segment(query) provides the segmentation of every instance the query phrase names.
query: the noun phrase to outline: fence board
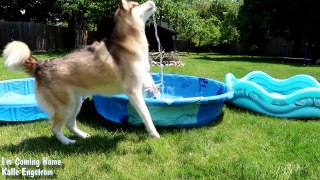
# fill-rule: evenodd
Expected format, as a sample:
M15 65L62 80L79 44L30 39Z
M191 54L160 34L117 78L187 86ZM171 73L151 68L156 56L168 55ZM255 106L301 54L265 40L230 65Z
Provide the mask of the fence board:
M49 25L30 22L16 22L0 21L0 45L2 50L5 45L9 42L13 40L19 40L24 42L28 44L31 50L40 51L54 50L63 49L68 49L72 47L67 47L71 44L67 41L74 41L69 38L67 28L62 27L58 27Z

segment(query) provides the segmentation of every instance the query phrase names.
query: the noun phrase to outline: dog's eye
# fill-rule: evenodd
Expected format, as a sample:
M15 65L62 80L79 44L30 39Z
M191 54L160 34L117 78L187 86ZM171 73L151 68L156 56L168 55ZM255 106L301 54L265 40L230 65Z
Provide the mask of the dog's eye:
M141 6L137 3L132 3L129 5L131 11L133 9L136 7Z
M136 7L141 6L137 3L133 4L133 7Z

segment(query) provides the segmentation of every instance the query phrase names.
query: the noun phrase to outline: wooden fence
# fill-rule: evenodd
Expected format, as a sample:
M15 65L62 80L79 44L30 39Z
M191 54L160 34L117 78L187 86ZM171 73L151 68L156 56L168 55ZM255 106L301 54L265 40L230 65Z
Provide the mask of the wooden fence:
M70 48L70 40L72 41L68 34L67 28L54 26L43 24L28 22L16 22L0 21L0 45L2 50L7 43L13 40L19 40L27 43L31 50L40 51L63 49Z

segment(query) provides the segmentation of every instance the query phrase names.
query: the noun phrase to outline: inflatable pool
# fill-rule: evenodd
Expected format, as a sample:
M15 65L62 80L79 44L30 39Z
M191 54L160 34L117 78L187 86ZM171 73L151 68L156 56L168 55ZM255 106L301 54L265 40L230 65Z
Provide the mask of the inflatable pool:
M308 75L298 75L285 79L276 79L261 71L254 71L239 79L235 78L234 74L228 73L225 77L225 81L228 86L234 90L235 94L233 98L229 100L232 104L260 113L271 116L287 118L320 118L320 84L316 79Z
M0 121L30 121L47 118L47 114L40 109L35 98L34 93L34 88L35 82L33 78L26 78L24 79L19 79L0 81Z
M189 127L203 125L214 121L220 114L225 101L230 99L234 94L232 90L227 87L224 83L210 79L192 76L188 76L171 74L164 74L163 78L164 80L164 96L160 99L145 99L147 105L153 119L155 126L170 127ZM103 96L97 95L93 96L95 106L98 113L108 120L118 123L128 124L138 126L142 125L142 121L133 107L129 102L127 96L122 94L109 96ZM151 74L156 83L160 83L160 74Z

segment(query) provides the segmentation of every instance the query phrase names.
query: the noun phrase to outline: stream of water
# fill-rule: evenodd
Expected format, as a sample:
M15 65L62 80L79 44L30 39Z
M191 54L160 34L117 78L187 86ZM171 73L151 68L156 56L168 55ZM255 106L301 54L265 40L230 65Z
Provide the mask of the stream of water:
M164 89L163 72L163 57L161 45L160 40L158 35L157 26L155 13L153 13L153 21L155 32L156 39L158 44L158 50L160 54L160 69L161 73L160 78L161 82L160 89L160 98L163 98L164 96Z

